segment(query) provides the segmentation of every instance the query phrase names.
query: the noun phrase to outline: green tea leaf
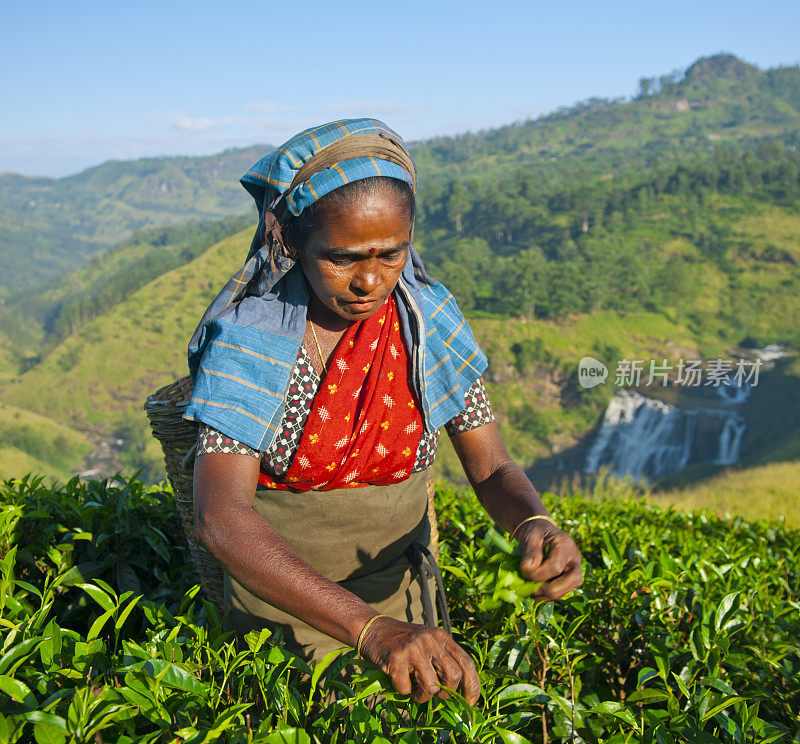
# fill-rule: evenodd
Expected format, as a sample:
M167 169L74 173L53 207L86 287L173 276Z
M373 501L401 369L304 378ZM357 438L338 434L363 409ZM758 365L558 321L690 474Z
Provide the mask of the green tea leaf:
M497 696L496 701L501 705L505 703L522 699L527 699L537 704L545 703L550 700L550 697L542 688L535 685L524 683L514 684L504 688Z
M43 723L36 723L33 728L34 738L37 744L64 744L67 740L67 732Z
M120 614L115 623L115 629L120 630L134 608L142 598L141 594L131 600Z
M334 650L325 655L315 666L311 677L311 681L308 698L309 703L313 699L313 695L315 691L320 678L322 675L337 658L348 652L352 649L344 648Z
M264 744L311 744L311 740L308 734L305 730L298 728L286 728L274 732L258 740Z
M498 727L493 727L494 732L499 735L503 743L504 744L530 744L530 740L518 733Z
M30 688L24 683L12 677L4 675L0 675L0 690L17 702L26 704L29 708L36 708L37 702Z
M726 595L720 603L715 612L715 627L718 632L729 624L738 611L741 601L741 592L735 592Z
M87 635L87 641L91 641L97 637L106 623L112 616L116 608L112 608L112 609L101 614L93 623Z
M632 693L626 698L627 702L632 703L651 704L665 701L671 697L667 692L655 689L644 689Z
M731 696L720 703L708 709L701 718L702 723L723 710L738 702L743 700L743 698L736 696Z
M14 673L12 667L16 668L25 659L34 653L39 646L47 641L52 640L49 638L43 638L39 636L25 640L20 643L15 645L0 658L0 674Z
M94 584L87 583L75 584L92 597L100 606L104 611L111 613L115 608L115 604L106 592Z

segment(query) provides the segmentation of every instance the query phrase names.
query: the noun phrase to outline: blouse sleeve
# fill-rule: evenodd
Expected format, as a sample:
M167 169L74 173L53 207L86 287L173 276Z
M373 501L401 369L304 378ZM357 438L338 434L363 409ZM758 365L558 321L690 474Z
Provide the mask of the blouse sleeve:
M451 437L487 424L495 420L488 398L482 378L478 378L465 395L465 407L463 411L445 424L446 431Z
M245 454L260 459L261 453L240 442L225 435L204 423L200 423L198 438L198 454L213 453L222 453Z

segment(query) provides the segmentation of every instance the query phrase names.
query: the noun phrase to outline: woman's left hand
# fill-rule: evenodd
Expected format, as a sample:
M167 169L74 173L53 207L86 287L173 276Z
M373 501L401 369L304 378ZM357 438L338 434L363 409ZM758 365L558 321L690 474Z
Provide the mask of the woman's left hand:
M576 589L583 583L580 552L574 540L565 532L544 520L535 520L521 526L516 536L522 552L522 559L520 563L520 572L523 577L529 580L543 583L532 596L540 599L553 600L559 599Z
M534 514L547 514L533 485L521 468L513 462L503 444L497 422L493 422L453 436L451 441L480 502L498 525L513 532L522 550L520 573L526 579L543 583L532 596L541 599L555 600L560 598L582 585L581 555L575 542L568 534L544 519L521 521Z

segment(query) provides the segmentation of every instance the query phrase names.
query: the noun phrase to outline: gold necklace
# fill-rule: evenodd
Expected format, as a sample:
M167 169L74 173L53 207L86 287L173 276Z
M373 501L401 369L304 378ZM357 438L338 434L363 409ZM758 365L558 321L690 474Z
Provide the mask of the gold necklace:
M323 369L324 375L327 375L327 368L325 362L317 336L314 323L309 318L309 323L311 324L312 332L316 345L321 364Z

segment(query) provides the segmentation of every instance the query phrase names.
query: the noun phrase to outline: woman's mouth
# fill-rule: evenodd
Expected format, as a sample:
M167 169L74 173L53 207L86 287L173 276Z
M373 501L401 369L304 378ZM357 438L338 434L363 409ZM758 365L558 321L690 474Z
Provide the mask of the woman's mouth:
M378 301L374 299L372 300L361 300L349 302L346 303L347 308L352 312L363 312L372 309L377 306Z

